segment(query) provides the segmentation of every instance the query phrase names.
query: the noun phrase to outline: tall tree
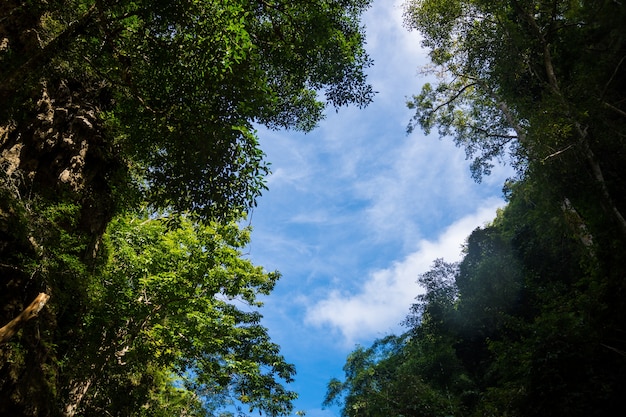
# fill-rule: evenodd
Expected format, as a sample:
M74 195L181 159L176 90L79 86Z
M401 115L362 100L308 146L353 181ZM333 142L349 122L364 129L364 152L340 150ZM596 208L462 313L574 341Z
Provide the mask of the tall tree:
M60 373L63 379L63 415L100 415L105 412L115 415L134 415L150 401L149 394L162 388L163 380L152 376L160 372L176 375L179 384L202 403L213 401L215 407L237 400L270 416L288 414L295 394L287 390L279 381L290 382L296 371L279 354L279 348L270 341L267 330L260 325L258 294L269 294L278 278L278 273L267 273L241 257L241 250L248 242L249 230L240 230L236 224L221 225L215 222L207 225L194 222L187 216L156 217L145 212L137 216L125 216L114 220L105 237L110 259L103 272L93 280L88 290L90 299L71 343L64 342L61 352L66 359Z
M106 269L101 239L113 217L146 205L152 212L185 213L200 223L239 220L261 194L268 169L254 129L256 123L273 128L312 129L323 117L325 106L368 105L373 94L363 72L371 63L365 51L360 15L369 6L369 0L325 0L303 1L228 0L131 1L127 0L55 0L40 2L10 0L0 3L0 287L0 326L11 322L42 292L51 297L37 319L19 322L25 325L0 348L0 381L3 411L17 415L55 415L59 410L61 352L82 330L86 317L94 308L91 288ZM167 380L168 374L157 367L152 376L161 381ZM258 344L274 352L270 341Z
M489 172L493 158L506 158L518 168L517 184L507 184L516 207L509 212L525 209L525 214L517 214L518 224L509 224L504 243L511 246L522 270L523 293L531 298L524 303L533 324L508 331L527 341L492 342L502 350L503 364L522 364L532 377L520 386L512 383L508 392L527 393L517 404L532 405L517 411L523 415L546 413L548 401L540 392L551 392L555 412L602 413L605 407L583 399L593 397L615 402L619 395L617 369L621 369L619 355L626 350L623 319L626 273L622 255L626 247L625 197L626 178L623 171L626 122L624 107L626 38L623 25L626 9L617 2L597 0L579 2L530 0L503 1L461 0L418 0L407 3L406 23L421 32L439 78L435 85L428 84L409 104L417 111L410 127L437 128L442 136L452 136L474 161L472 168L476 177ZM584 382L592 380L603 389L598 392ZM551 380L554 391L542 384ZM588 333L587 344L579 335Z
M472 385L455 354L453 343L452 324L450 319L457 293L454 281L458 271L458 264L449 264L438 258L434 263L431 270L421 275L418 280L427 291L419 296L404 324L411 329L403 335L387 337L376 341L369 347L358 347L348 357L344 366L345 376L343 381L335 378L329 382L325 401L326 405L337 404L341 406L342 416L349 417L368 416L366 417L396 415L441 417L460 414L464 409L462 394L471 389Z
M623 254L626 249L624 173L616 168L624 162L624 98L626 39L623 23L626 10L620 3L602 0L581 2L529 0L499 1L468 0L414 0L407 3L406 24L419 30L430 53L435 84L427 84L409 104L417 112L409 128L438 129L440 136L450 136L467 151L475 178L488 174L494 159L507 159L517 167L517 178L504 185L509 204L489 227L475 230L468 239L465 256L455 274L449 274L442 262L419 280L428 289L411 311L407 323L412 326L409 342L377 363L395 363L384 386L393 387L403 380L399 369L419 362L412 374L428 387L447 394L453 415L539 416L543 415L606 416L619 407L624 394L626 346L624 320L626 285ZM349 372L345 383L331 382L329 395L346 390L346 406L363 397ZM364 362L363 380L377 388L376 363ZM423 410L394 410L399 415L436 415L436 406ZM389 395L373 411L391 407L396 397ZM416 398L427 398L420 389L404 384ZM410 346L420 347L412 357Z
M371 63L363 48L363 36L358 17L368 5L368 0L272 2L254 0L116 1L60 0L41 4L8 2L2 6L0 92L4 103L0 120L3 130L2 151L14 153L13 167L19 166L27 176L49 177L77 189L113 173L108 168L93 178L86 161L108 155L138 176L136 186L145 191L153 205L222 216L250 207L263 187L262 178L267 171L254 134L253 121L275 128L288 127L310 130L323 116L324 103L367 105L373 96L363 71ZM59 160L51 166L31 161L49 154ZM325 92L325 100L318 99L317 92ZM56 149L63 145L74 153ZM45 120L32 124L37 117Z
M406 334L401 336L391 336L375 341L369 348L357 347L348 357L344 366L345 380L333 379L329 382L324 405L337 404L341 406L341 415L345 417L380 417L392 415L442 417L455 414L456 410L455 400L450 395L434 386L421 372L422 365L434 365L438 362L429 362L428 355L433 353L419 345L420 341L412 342Z
M504 157L508 151L521 175L532 172L545 177L545 186L551 187L562 202L566 199L587 219L607 218L600 224L590 224L598 234L613 228L622 242L626 239L625 202L623 198L626 179L616 167L623 163L620 143L626 128L623 85L626 81L624 20L626 11L618 3L602 0L580 2L558 1L513 1L417 0L409 2L406 11L407 24L421 32L433 62L442 77L435 86L428 84L409 104L416 109L414 123L428 130L436 126L442 135L452 135L474 160L473 171L477 177L489 171L492 159Z

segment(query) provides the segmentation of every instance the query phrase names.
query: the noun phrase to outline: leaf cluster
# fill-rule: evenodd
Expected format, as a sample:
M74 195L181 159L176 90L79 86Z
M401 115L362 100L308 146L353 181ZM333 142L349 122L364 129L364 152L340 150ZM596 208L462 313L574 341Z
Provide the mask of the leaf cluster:
M271 415L284 415L290 412L295 394L281 385L291 381L295 372L293 365L286 362L260 322L258 295L270 293L279 275L265 271L242 258L241 249L248 242L248 231L239 229L236 224L198 223L189 216L144 214L117 217L110 225L104 243L110 255L101 272L89 279L88 298L80 327L81 331L66 352L67 362L61 372L68 390L73 381L88 381L99 389L88 391L78 405L79 412L92 415L105 411L115 414L136 415L146 400L152 408L165 401L170 408L191 405L197 410L216 410L236 401Z
M358 347L346 360L344 381L334 379L328 384L327 405L334 401L342 406L342 414L348 416L389 414L409 416L440 415L478 416L487 415L535 416L546 415L603 416L620 404L624 379L624 340L617 335L623 332L624 301L615 296L624 292L623 273L610 258L600 254L602 245L615 243L581 240L581 220L567 207L555 203L550 192L528 179L511 187L510 200L491 225L477 229L468 237L463 260L457 266L437 259L430 270L418 278L426 292L418 296L404 323L409 328L405 334L378 340L369 348Z
M241 255L249 233L236 226L264 189L269 166L259 145L255 126L311 130L323 117L327 106L368 105L374 94L364 75L371 62L364 48L364 29L359 21L370 0L267 1L263 0L53 0L42 2L8 0L0 5L0 197L0 267L6 275L0 297L4 322L15 316L34 291L44 291L52 297L42 316L28 324L0 355L0 413L12 415L202 415L221 412L223 405L234 404L273 415L289 414L295 394L282 385L291 381L295 372L261 324L259 295L269 294L280 274L253 265Z
M372 101L373 93L364 72L372 64L364 49L364 35L359 18L370 2L364 0L334 1L325 0L288 2L249 0L187 0L178 2L65 0L45 3L39 7L22 5L8 12L19 26L7 33L6 46L1 52L0 92L8 99L1 119L3 124L13 119L23 121L25 108L42 81L53 86L64 80L101 85L100 117L107 121L105 135L106 142L116 144L119 158L138 175L137 181L127 185L141 188L154 207L199 213L204 217L225 217L250 208L265 187L263 178L270 171L258 144L254 124L261 124L273 128L292 128L309 131L321 120L327 104L338 107L354 103L360 107ZM35 43L26 45L18 41L25 31L38 35Z
M426 292L418 297L405 322L409 328L400 346L381 358L375 355L379 340L369 349L359 348L347 359L345 380L330 382L327 399L340 401L344 416L373 415L384 409L387 415L533 416L556 415L579 416L604 416L620 405L624 383L624 321L624 278L623 257L625 241L623 188L626 180L614 167L624 161L624 126L623 97L625 39L622 25L616 23L617 16L623 17L624 9L613 2L416 0L406 4L406 24L420 31L431 56L436 83L426 85L408 104L416 113L409 128L437 129L440 136L451 137L466 150L475 177L488 174L494 159L507 158L517 169L517 178L504 184L508 205L489 226L475 230L468 238L463 259L457 267L437 260L432 270L418 277ZM367 361L354 361L365 354Z

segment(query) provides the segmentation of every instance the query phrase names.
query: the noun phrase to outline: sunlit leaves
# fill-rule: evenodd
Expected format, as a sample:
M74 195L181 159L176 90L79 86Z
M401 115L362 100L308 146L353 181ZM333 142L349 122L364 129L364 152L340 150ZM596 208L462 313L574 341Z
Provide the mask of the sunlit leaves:
M281 386L295 374L261 325L259 294L268 294L279 277L241 258L249 233L235 225L263 192L269 167L260 148L255 125L311 131L323 117L326 106L368 105L374 96L364 72L372 64L364 48L364 30L359 21L370 0L267 1L263 0L123 0L117 1L55 0L40 2L10 2L0 8L5 13L0 24L0 126L11 125L2 147L24 150L20 164L34 167L16 193L26 193L34 199L52 198L54 202L43 201L24 231L43 237L25 245L29 263L37 265L37 274L23 274L29 290L40 287L53 292L47 342L60 345L47 351L38 334L33 349L50 359L59 351L58 374L49 385L57 397L39 402L84 411L84 415L143 415L137 407L161 405L173 415L182 414L177 405L200 415L198 404L207 399L218 405L238 398L248 406L274 416L289 413L294 393ZM70 193L54 171L60 162L71 164L83 187ZM82 111L89 115L90 132L67 130ZM66 152L75 139L81 140L80 160ZM22 293L17 289L9 302L18 307ZM103 245L99 240L113 217ZM33 135L44 118L45 129Z
M282 415L290 412L295 394L281 385L292 380L295 370L280 354L279 347L270 340L266 330L260 323L261 316L256 308L261 305L256 296L271 292L278 277L278 273L268 273L242 257L241 250L248 242L248 231L234 224L202 223L194 221L192 216L170 215L149 215L145 214L115 218L105 238L110 252L109 264L101 278L101 285L92 287L92 309L88 333L102 345L94 354L104 376L96 376L103 384L113 375L123 376L147 366L176 374L178 379L202 400L212 402L214 407L228 405L239 397L253 408L271 415ZM108 330L102 333L102 324Z
M332 379L328 384L325 405L337 404L341 406L341 412L343 417L357 417L361 416L380 417L393 415L400 416L419 416L442 417L458 413L456 401L447 391L449 387L438 386L428 377L429 368L446 369L449 375L453 376L448 367L451 350L444 345L440 345L434 350L422 345L420 340L413 339L407 335L401 336L389 336L375 341L370 348L358 347L347 357L344 368L346 380Z

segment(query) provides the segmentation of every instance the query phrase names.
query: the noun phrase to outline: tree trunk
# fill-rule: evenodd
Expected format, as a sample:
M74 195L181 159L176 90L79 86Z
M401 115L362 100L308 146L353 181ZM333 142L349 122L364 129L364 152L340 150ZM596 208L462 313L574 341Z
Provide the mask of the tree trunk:
M85 380L74 382L72 387L70 391L68 400L64 407L63 412L63 417L71 417L75 416L82 401L89 389L93 381L93 377L90 377Z
M555 72L550 51L550 46L534 17L530 12L525 11L516 0L513 3L517 10L519 15L529 23L535 36L542 46L541 54L543 55L544 67L547 78L547 83L553 93L563 105L565 112L575 127L575 130L583 150L583 154L592 172L592 176L597 183L604 201L606 208L618 227L623 237L626 237L626 220L614 202L607 184L600 164L591 148L588 135L586 129L581 126L567 99L560 89L558 81Z

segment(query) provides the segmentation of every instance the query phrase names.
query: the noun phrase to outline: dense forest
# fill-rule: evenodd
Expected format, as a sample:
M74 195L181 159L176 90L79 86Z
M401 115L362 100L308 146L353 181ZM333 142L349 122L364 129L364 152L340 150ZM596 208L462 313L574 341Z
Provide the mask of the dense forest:
M360 16L368 6L368 0L308 0L286 1L244 0L3 0L0 4L0 354L0 416L196 416L256 412L266 415L290 415L296 395L287 385L296 373L260 323L259 296L270 293L280 275L253 264L242 255L250 235L244 219L264 188L268 168L253 126L309 131L323 118L325 107L366 106L374 96L363 71L372 63L365 51Z
M261 324L261 296L270 293L281 275L253 264L242 254L250 238L245 218L263 191L269 169L253 126L311 131L322 118L327 107L366 106L375 98L365 74L370 64L360 19L370 0L3 0L0 9L0 416L205 416L256 413L271 416L292 414L296 394L288 387L296 372ZM425 289L406 316L404 334L389 336L353 351L346 360L344 379L330 380L325 404L340 404L343 416L613 416L626 395L626 23L626 6L616 0L408 0L404 6L406 27L419 31L431 60L429 82L407 104L415 113L407 129L433 130L465 149L477 182L498 162L511 163L517 174L503 185L508 204L488 226L475 230L467 239L461 263L434 260L431 270L416 278Z
M405 25L419 31L430 54L433 81L407 103L416 113L408 129L434 130L465 148L475 179L480 180L499 160L513 164L517 174L503 185L508 204L488 226L476 229L467 239L462 260L458 264L435 259L431 270L417 278L425 289L407 313L404 334L387 336L368 346L357 347L346 359L344 378L329 381L325 404L340 404L343 416L621 416L626 388L626 121L626 5L612 0L557 1L497 0L409 0L405 6Z

